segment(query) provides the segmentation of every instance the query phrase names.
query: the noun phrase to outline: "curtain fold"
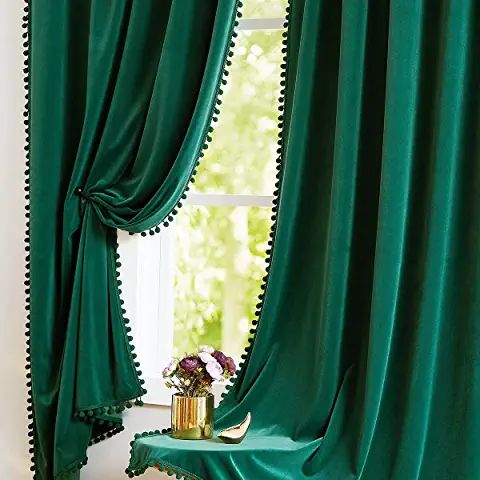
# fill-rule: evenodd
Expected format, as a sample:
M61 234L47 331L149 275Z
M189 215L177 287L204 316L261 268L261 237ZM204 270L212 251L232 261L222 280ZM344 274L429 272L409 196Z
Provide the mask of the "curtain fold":
M134 442L130 465L132 476L155 464L178 465L204 479L240 480L288 478L298 480L468 480L480 477L480 461L475 449L480 441L480 322L480 62L480 4L473 0L372 0L368 1L290 0L285 110L282 115L284 169L273 252L257 332L238 379L216 412L217 430L233 425L251 411L253 420L249 434L240 446L196 445L185 447L165 436L146 434Z
M78 478L78 470L86 461L85 451L89 443L98 441L122 430L120 413L134 402L142 405L141 396L145 393L122 300L117 269L120 265L116 247L116 229L154 234L173 219L208 140L216 115L237 9L237 1L226 0L194 2L183 0L56 1L39 0L31 3L30 22L30 180L31 211L30 218L30 327L32 444L35 451L33 470L37 479Z

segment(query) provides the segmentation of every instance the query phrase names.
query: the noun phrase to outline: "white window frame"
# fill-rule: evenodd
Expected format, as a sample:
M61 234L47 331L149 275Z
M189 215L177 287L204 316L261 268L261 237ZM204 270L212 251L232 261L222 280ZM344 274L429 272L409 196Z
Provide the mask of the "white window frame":
M128 316L131 320L131 325L146 388L148 392L143 399L146 404L161 405L170 405L172 392L165 387L161 372L173 356L174 312L174 290L175 260L174 256L175 230L175 221L168 228L164 229L157 235L142 237L138 235L131 236L124 232L119 232L119 250L122 260L121 274L123 285L123 296ZM269 195L212 194L208 193L190 192L184 202L185 205L208 206L259 207L272 207L274 197ZM239 20L238 31L278 30L283 29L284 18L249 18ZM220 383L212 385L216 403L224 389L224 385Z

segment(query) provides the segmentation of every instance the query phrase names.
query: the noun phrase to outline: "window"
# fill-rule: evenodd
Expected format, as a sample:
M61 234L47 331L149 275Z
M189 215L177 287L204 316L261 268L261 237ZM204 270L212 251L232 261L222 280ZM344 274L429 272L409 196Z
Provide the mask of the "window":
M246 0L243 18L240 22L233 63L229 70L229 82L224 90L222 111L208 151L202 160L189 195L170 227L158 235L143 237L119 234L122 261L125 303L133 326L139 357L149 393L144 400L148 403L170 404L170 393L164 386L161 372L172 356L194 350L198 345L207 343L223 350L238 360L245 347L264 275L267 244L271 223L273 192L275 184L278 131L278 103L282 57L281 47L286 0Z

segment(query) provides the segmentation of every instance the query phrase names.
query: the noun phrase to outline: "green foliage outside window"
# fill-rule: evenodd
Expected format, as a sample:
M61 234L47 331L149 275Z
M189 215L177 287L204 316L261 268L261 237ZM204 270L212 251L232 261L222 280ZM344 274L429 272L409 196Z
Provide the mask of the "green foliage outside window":
M210 344L238 358L244 349L265 270L265 254L271 223L271 209L263 207L225 207L185 206L176 217L176 233L175 326L174 343L176 356L194 350L200 344ZM277 126L281 55L281 31L254 31L239 33L233 64L230 69L229 82L222 97L223 104L219 122L216 127L208 153L202 160L194 184L196 192L271 195L274 188L278 131ZM263 7L270 2L254 1L246 4L253 14L256 7Z
M242 2L244 6L242 9L243 16L247 18L263 18L267 17L270 18L279 18L285 16L285 11L289 0L243 0Z

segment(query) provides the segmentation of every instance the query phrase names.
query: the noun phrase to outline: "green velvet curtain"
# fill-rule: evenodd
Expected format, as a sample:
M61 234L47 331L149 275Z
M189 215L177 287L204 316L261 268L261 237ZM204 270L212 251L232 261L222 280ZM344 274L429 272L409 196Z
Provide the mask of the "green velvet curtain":
M219 445L216 441L187 443L148 433L134 441L129 472L132 476L157 463L197 474L186 477L221 480L348 480L471 480L480 478L480 280L480 3L475 0L290 0L286 101L283 150L284 170L270 274L256 337L237 381L215 414L218 430L240 421L249 410L254 417L250 433L240 446Z
M39 480L78 478L88 444L112 435L122 429L120 413L145 394L135 358L117 281L116 228L132 232L159 231L158 223L171 221L204 148L215 117L236 16L237 2L230 0L159 0L34 0L29 14L30 46L30 193L31 199L29 275L30 313L29 358L31 362L30 434L36 460L32 469Z

